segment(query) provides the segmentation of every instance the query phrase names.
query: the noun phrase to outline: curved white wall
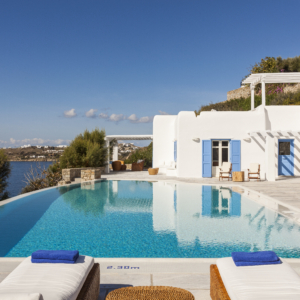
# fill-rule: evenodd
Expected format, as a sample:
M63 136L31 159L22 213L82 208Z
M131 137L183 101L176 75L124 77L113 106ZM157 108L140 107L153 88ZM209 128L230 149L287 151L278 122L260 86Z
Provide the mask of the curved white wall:
M159 115L154 117L153 124L153 167L157 167L163 165L165 161L169 162L174 161L174 150L175 130L175 122L178 116L164 115Z

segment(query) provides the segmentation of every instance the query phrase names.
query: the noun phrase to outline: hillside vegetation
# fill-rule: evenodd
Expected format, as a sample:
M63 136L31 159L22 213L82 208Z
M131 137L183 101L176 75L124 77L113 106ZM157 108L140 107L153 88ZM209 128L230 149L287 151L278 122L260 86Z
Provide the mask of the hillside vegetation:
M268 73L291 72L300 72L300 56L296 56L298 57L283 59L280 57L275 58L273 57L267 57L264 59L262 59L260 63L256 63L250 70L250 74L259 73ZM293 84L266 84L266 105L300 105L300 91L293 93L283 93L283 87ZM251 109L251 97L234 99L217 103L213 103L206 105L201 106L199 110L195 110L196 117L198 115L203 111L210 111L213 109L219 111L247 111ZM256 86L255 107L261 105L261 89L260 84Z

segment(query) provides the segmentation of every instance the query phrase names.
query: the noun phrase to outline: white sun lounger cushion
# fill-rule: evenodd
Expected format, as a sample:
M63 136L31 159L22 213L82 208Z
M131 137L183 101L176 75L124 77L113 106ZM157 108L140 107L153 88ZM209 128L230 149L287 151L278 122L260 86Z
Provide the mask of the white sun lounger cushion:
M1 294L0 297L1 300L43 300L43 298L41 294L37 293L30 294L26 293L27 294L21 293L16 293L12 294Z
M25 294L40 293L44 300L75 300L77 297L88 275L94 264L94 260L92 257L84 256L79 256L75 264L61 264L31 263L31 257L26 258L20 265L1 282L0 287L0 299L2 299L2 295L21 293Z
M300 300L300 278L294 270L287 263L283 262L282 264L272 265L250 266L237 267L234 263L231 257L219 259L217 260L217 264L222 280L231 300Z

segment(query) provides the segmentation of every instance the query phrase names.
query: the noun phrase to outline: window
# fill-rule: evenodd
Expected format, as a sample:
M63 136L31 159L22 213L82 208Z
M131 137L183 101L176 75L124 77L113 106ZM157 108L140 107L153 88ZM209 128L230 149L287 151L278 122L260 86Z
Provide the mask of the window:
M219 148L213 148L213 166L219 166Z
M222 141L222 147L228 147L228 141Z
M229 142L227 141L212 141L212 164L215 167L221 167L223 162L228 162L229 160Z
M290 155L290 142L279 142L279 155Z
M222 162L228 162L228 148L222 148Z

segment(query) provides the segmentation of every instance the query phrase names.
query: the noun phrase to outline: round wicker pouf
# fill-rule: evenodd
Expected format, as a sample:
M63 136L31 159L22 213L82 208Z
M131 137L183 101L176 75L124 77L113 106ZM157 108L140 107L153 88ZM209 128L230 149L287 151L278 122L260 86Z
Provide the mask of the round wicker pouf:
M149 175L157 175L159 171L159 168L149 168L148 171Z
M164 286L139 286L135 287L129 287L117 289L111 292L107 295L106 300L176 300L195 300L194 296L188 291L179 288Z

